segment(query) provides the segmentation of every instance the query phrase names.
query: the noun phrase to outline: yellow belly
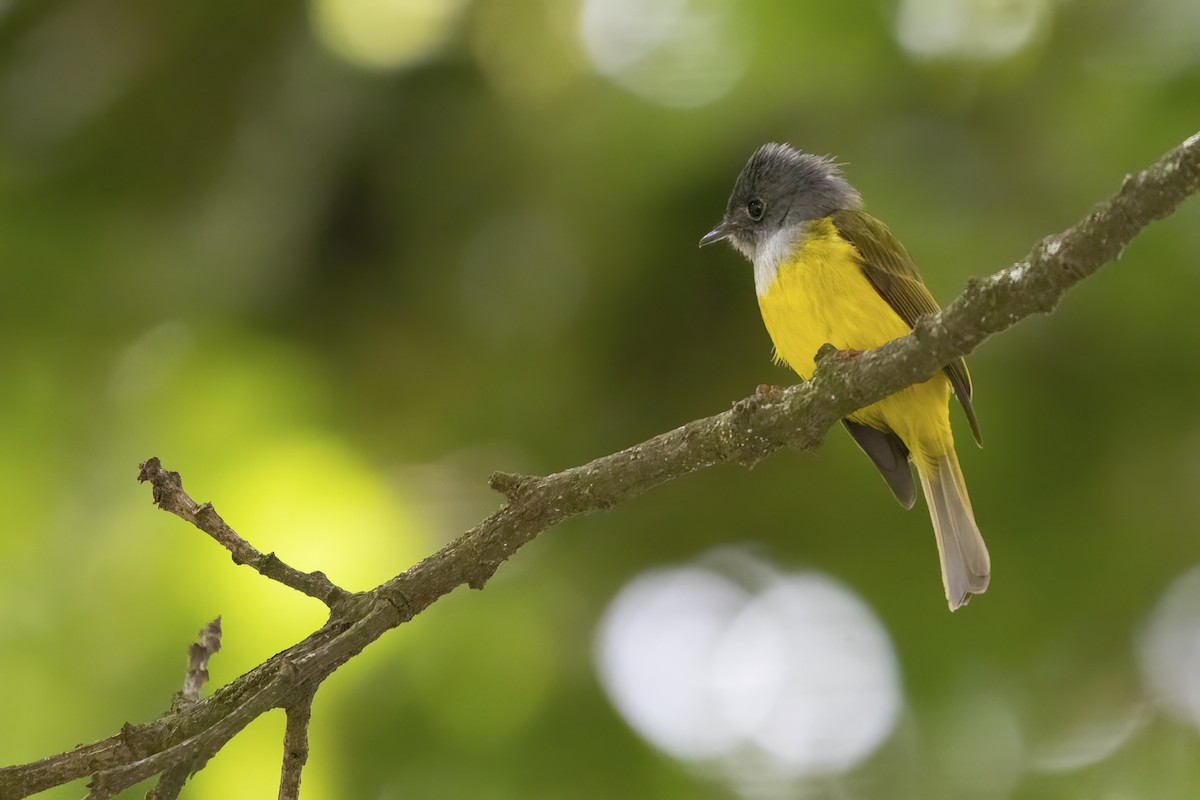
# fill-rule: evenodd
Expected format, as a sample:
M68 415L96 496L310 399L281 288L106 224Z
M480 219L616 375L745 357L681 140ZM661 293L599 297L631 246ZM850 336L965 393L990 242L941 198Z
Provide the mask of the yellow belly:
M815 353L827 342L840 349L867 350L909 333L910 328L876 291L860 270L853 247L834 233L831 224L817 225L790 261L779 266L773 283L759 299L760 309L778 358L807 380L813 374ZM852 420L897 433L913 453L930 459L953 449L948 407L950 383L941 371L928 381L911 387L851 415Z

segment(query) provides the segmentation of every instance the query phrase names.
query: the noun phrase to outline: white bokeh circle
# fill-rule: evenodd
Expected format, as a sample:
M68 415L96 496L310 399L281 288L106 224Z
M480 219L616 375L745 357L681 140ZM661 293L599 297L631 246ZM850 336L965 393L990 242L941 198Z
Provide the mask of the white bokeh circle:
M601 682L618 711L635 730L654 746L679 759L705 762L743 760L750 754L779 777L832 775L848 771L871 755L892 733L902 702L898 665L890 639L876 616L856 594L834 579L820 573L780 574L765 570L761 585L746 586L717 568L684 567L648 573L629 583L612 602L597 633L596 656Z

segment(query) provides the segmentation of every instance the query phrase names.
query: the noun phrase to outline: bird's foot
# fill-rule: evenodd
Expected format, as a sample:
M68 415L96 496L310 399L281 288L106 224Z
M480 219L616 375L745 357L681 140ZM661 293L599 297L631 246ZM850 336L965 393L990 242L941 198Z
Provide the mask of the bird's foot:
M852 348L840 349L829 343L824 343L817 352L814 360L818 363L832 356L845 360L862 355L864 351Z

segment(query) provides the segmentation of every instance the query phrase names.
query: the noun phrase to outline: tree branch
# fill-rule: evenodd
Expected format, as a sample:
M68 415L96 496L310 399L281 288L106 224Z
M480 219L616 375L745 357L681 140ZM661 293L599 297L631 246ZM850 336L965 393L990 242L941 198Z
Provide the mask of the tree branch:
M189 664L182 690L175 696L175 704L180 705L198 702L203 686L209 680L208 661L221 648L221 618L217 617L199 632L199 641L192 643L189 647ZM198 766L194 769L192 763L182 763L163 772L155 788L147 794L146 800L176 800L186 782L202 765Z
M199 641L192 643L189 648L189 666L180 695L181 702L193 703L199 701L203 685L209 680L208 663L211 657L220 650L222 633L221 617L217 617L199 632Z
M282 562L273 552L264 555L234 531L219 515L211 503L198 504L184 491L179 473L164 470L158 458L153 457L140 465L138 482L151 482L153 502L163 509L187 521L206 533L229 550L235 563L249 565L264 576L321 601L331 608L351 594L332 583L323 572L304 573Z
M90 792L86 800L105 800L134 785L155 775L178 768L185 769L190 776L196 772L235 735L260 715L277 706L291 687L286 671L280 672L277 677L243 702L225 710L218 719L195 735L175 742L147 756L126 762L96 774L89 786ZM127 725L120 735L135 734Z
M502 562L544 530L569 517L603 510L674 478L725 462L752 465L781 448L814 449L833 425L853 411L928 377L954 359L968 354L986 338L1035 313L1050 313L1068 289L1112 259L1149 223L1170 214L1200 187L1200 137L1197 133L1138 175L1127 176L1119 191L1067 231L1041 239L1025 259L983 280L972 280L962 294L944 310L918 321L913 333L853 359L821 358L812 380L779 392L755 393L724 413L698 420L612 455L545 477L494 474L490 484L506 496L508 504L443 549L369 592L350 596L320 573L302 573L256 550L234 533L208 504L198 505L184 493L178 474L164 471L156 458L144 463L138 480L150 480L158 505L200 528L230 550L236 563L247 563L266 576L327 603L334 612L323 628L247 673L205 700L184 705L149 723L127 726L111 738L29 764L0 769L0 800L21 797L93 774L93 797L102 797L181 764L200 765L252 719L274 707L290 711L280 797L297 787L307 745L301 743L310 701L321 681L383 633L407 621L460 584L481 589Z
M311 709L314 693L310 693L286 708L286 725L283 746L283 759L278 800L298 800L301 782L301 774L309 756L308 730L311 718Z

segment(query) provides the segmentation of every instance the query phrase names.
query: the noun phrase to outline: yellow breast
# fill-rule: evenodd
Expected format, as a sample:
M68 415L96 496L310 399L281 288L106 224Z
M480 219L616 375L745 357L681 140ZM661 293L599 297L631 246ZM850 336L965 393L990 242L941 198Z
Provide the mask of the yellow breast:
M855 249L837 234L831 221L827 218L813 222L805 238L789 258L778 266L774 280L759 298L761 313L776 350L777 357L805 378L812 376L816 351L827 342L840 349L867 350L906 334L911 329L876 291L860 270Z

